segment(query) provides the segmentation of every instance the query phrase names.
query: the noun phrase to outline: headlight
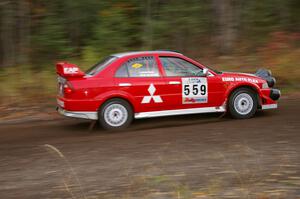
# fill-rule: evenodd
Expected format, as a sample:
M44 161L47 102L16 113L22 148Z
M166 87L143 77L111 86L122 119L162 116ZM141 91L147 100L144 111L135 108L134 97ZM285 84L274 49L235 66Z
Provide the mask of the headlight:
M262 84L262 89L268 89L269 87L267 82L266 82Z

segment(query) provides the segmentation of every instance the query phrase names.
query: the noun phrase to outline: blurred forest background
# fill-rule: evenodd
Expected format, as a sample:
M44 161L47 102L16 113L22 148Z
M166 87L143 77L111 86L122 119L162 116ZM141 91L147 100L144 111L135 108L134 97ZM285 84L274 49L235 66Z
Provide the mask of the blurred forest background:
M78 64L82 69L86 69L102 58L112 53L137 50L172 49L183 53L205 64L220 70L226 70L252 72L261 67L271 69L279 81L279 86L285 91L295 91L299 89L300 71L299 61L300 55L300 0L168 0L129 0L125 1L103 0L1 0L0 5L0 104L30 102L47 99L55 100L56 86L55 61L66 60Z

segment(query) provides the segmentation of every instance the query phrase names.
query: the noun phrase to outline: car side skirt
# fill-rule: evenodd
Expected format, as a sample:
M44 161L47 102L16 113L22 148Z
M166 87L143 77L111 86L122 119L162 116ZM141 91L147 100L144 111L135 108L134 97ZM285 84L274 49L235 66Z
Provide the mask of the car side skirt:
M223 112L224 112L227 110L222 106L218 107L210 107L200 108L182 109L173 110L155 111L147 112L135 113L135 119L149 118L154 117L170 116L179 115L191 114L204 113Z
M156 117L170 116L179 115L191 114L206 113L221 112L225 112L226 110L224 106L219 106L221 107L211 107L199 108L183 109L171 110L157 111L145 112L135 113L134 117L137 119L147 118ZM73 111L68 111L58 106L57 110L60 114L65 116L67 117L80 118L84 119L97 120L98 118L98 114L97 112L93 112Z

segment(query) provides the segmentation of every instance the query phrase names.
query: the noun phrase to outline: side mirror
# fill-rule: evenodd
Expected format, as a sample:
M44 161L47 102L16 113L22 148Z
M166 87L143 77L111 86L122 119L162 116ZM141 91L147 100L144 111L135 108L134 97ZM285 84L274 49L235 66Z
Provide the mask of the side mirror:
M206 68L204 68L203 71L203 76L206 76L204 77L208 76L208 74L209 70Z

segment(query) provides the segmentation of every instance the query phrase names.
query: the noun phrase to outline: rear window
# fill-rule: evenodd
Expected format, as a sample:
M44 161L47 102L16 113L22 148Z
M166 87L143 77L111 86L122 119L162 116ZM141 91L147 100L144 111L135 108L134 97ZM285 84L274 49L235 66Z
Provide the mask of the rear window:
M118 58L114 56L110 56L108 57L107 57L96 64L86 71L86 75L88 75L92 76L98 73L103 70L107 66L117 59Z
M139 57L131 59L130 59L119 68L115 75L117 77L159 77L160 75L156 62L153 56L145 56L143 57Z

